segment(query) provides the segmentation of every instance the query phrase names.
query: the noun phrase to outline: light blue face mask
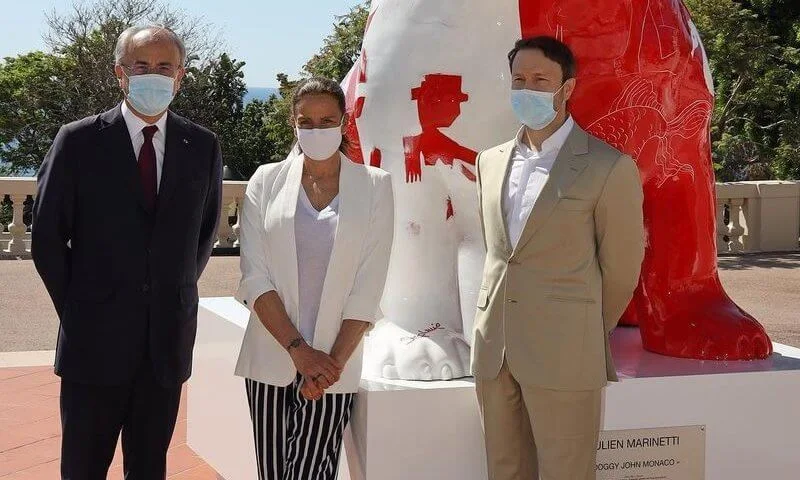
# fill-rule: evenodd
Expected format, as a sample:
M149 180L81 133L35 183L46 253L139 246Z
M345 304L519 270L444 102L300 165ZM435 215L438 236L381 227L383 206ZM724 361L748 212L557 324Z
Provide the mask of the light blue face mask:
M558 90L554 93L522 89L520 90L511 90L511 105L514 112L521 123L534 130L541 130L548 126L557 117L557 112L554 108L554 98ZM562 85L559 90L564 87Z
M128 76L128 93L127 98L133 108L138 112L147 116L155 116L161 114L167 109L174 98L174 94L175 78L165 76L158 74L146 74L142 75Z

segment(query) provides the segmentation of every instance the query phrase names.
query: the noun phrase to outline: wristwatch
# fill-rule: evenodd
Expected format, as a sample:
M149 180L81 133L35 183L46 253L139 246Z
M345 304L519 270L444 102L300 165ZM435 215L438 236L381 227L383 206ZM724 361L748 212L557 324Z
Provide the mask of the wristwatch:
M290 352L292 348L297 348L303 344L304 343L304 339L300 337L298 337L291 341L286 348L287 352Z

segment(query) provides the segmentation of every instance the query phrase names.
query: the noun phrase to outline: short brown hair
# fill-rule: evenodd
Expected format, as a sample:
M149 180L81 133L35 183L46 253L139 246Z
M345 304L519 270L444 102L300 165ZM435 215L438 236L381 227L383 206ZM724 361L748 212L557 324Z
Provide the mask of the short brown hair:
M567 45L554 37L546 36L537 36L518 40L513 49L508 53L509 69L513 68L513 63L518 53L523 50L538 50L542 52L545 57L559 64L562 70L562 83L577 76L577 62L573 53Z

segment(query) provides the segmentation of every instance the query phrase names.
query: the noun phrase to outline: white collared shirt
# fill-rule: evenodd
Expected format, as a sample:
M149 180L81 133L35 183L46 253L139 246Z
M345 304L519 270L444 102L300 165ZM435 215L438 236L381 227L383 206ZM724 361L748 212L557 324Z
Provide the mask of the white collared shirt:
M152 125L147 123L135 115L127 105L127 102L122 101L122 114L129 132L131 139L135 156L138 161L140 151L144 142L144 137L143 128ZM160 187L164 160L167 118L166 111L154 125L158 127L158 131L153 135L153 144L156 155L157 181L157 191Z
M519 130L517 137L503 199L503 212L505 216L508 228L509 238L512 248L516 248L529 216L549 177L550 172L574 125L573 117L568 117L564 124L552 135L543 142L541 151L529 147L522 142L524 127Z

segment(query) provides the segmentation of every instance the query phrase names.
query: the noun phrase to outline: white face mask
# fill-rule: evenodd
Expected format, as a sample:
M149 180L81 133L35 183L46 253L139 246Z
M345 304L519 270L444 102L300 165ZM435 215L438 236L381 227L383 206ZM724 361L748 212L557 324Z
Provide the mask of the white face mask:
M128 77L128 91L127 98L133 108L138 112L144 115L151 116L155 116L164 112L169 106L175 96L174 90L176 81L174 77L169 77L158 74L142 74Z
M319 161L323 161L332 157L340 147L342 141L341 122L339 126L328 128L302 129L295 127L295 130L299 145L306 157L312 160Z
M552 123L558 113L554 106L555 95L563 88L564 83L557 91L553 93L524 89L511 91L511 102L512 108L519 121L533 130L542 130Z

